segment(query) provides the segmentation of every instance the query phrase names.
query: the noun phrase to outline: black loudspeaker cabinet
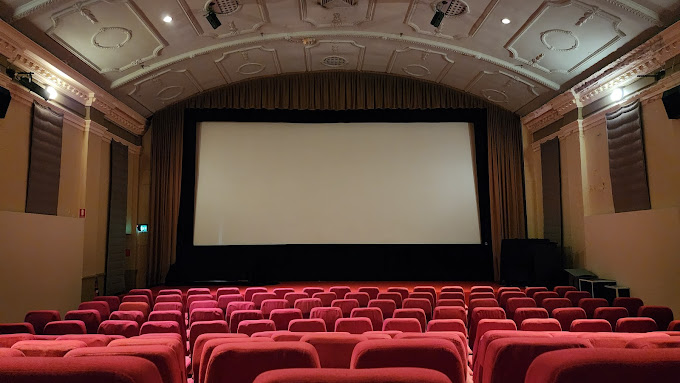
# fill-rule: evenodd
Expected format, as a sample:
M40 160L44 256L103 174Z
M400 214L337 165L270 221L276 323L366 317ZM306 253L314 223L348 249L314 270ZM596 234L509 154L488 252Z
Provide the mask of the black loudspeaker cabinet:
M668 90L663 93L662 100L667 114L669 119L680 119L680 86L676 87Z
M8 109L11 100L11 96L10 91L3 87L0 87L0 118L4 118Z
M556 244L546 239L503 239L501 246L500 271L501 282L506 285L529 286L546 286L551 288L565 283L565 278L563 274L563 262L560 249Z

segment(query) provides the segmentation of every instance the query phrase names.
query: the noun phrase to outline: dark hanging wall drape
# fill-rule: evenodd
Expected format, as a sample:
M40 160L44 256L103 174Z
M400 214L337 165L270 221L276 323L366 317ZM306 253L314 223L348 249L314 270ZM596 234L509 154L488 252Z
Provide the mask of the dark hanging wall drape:
M522 148L521 127L519 116L469 94L441 85L388 75L347 72L311 73L280 76L242 82L204 93L166 108L154 114L152 121L151 186L151 221L148 284L163 284L170 266L176 260L177 226L179 209L184 111L190 108L326 110L387 109L483 108L487 110L491 219L495 274L497 279L501 239L507 238L525 238L524 195L522 176Z

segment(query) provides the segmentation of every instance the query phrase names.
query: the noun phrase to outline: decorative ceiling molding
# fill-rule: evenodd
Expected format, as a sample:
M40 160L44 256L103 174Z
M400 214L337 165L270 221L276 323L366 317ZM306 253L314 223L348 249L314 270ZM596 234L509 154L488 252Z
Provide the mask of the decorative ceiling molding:
M605 51L626 35L619 27L621 19L599 8L577 0L545 1L541 6L505 45L504 48L510 53L510 57L524 64L537 69L546 73L557 73L570 74L575 72L585 64ZM588 21L597 17L609 23L611 30L611 38L593 50L586 48L576 51L585 36L579 37L574 31L555 28L539 31L546 26L540 26L542 17L546 17L550 12L555 13L557 9L563 9L572 6L581 9L584 14L569 27L579 30L584 24L594 22ZM556 53L572 51L580 52L585 50L584 57L575 52L573 57L583 58L573 65L565 63L567 68L548 67L543 63L551 58L545 56ZM537 54L535 49L530 54L519 52L515 44L521 45L523 39L525 35L538 32L541 43L548 50ZM572 40L566 47L556 47L547 41L550 35L567 36ZM552 59L562 64L562 60ZM533 30L538 28L538 31Z
M510 110L515 110L533 99L539 95L536 85L531 83L520 77L502 70L494 71L483 70L479 72L468 84L464 89L464 91L472 94L476 94L492 102L499 104L503 104ZM511 107L511 101L514 89L516 95L518 85L523 89L520 91L526 91L528 94L534 96L529 99L523 98L522 105ZM488 82L484 85L482 81L493 76L503 76L500 78L505 78L502 85L499 86ZM478 85L484 89L475 88Z
M409 46L402 49L398 49L393 52L388 63L386 71L388 73L395 73L394 70L395 64L399 56L411 51L419 52L422 63L415 63L411 62L400 68L403 73L417 78L427 76L431 74L431 69L423 65L431 55L437 56L444 61L444 66L439 70L439 74L432 81L440 83L448 73L455 63L453 59L449 58L445 52L433 51L432 50ZM421 72L410 70L408 68L417 68L420 67Z
M278 55L275 49L268 49L262 46L255 46L251 47L224 52L222 54L218 59L214 60L215 64L227 83L231 83L232 81L227 69L222 63L226 59L235 54L239 54L245 62L238 67L237 72L241 74L241 75L250 76L254 75L263 71L266 69L266 65L258 62L252 62L250 58L249 52L257 50L270 54L276 74L280 74L282 73ZM243 71L244 68L248 68L249 64L259 64L261 67L259 71L250 74L247 69Z
M111 98L105 98L103 99L95 98L92 106L103 113L106 119L119 126L137 135L141 135L144 133L145 125L145 119L133 111L134 115L130 113L127 113L125 109L130 109L127 106L123 107L121 102L111 96ZM139 116L139 119L135 118Z
M53 25L45 33L84 62L100 73L117 72L125 71L158 57L162 49L168 46L168 42L163 38L150 21L132 0L118 0L114 1L104 0L89 0L84 2L78 2L67 8L61 10L50 16ZM108 5L116 4L123 7L135 17L131 19L137 21L140 28L134 31L135 37L131 44L148 44L142 38L141 32L147 33L152 46L144 47L152 50L145 52L146 56L140 57L127 57L123 54L115 54L121 61L131 59L127 64L121 62L119 66L114 65L110 67L105 66L103 55L88 55L83 51L89 48L84 46L73 46L74 42L70 37L69 33L74 34L74 31L64 28L79 28L72 22L65 22L64 19L76 14L82 15L88 22L81 23L80 27L96 28L96 31L90 40L91 47L110 49L120 48L133 38L133 31L121 26L100 24L99 20L93 13L92 8L99 3L104 3ZM105 46L96 41L98 35L113 32L122 33L122 40L116 44ZM103 62L95 62L92 56ZM80 29L78 33L88 33Z
M44 11L56 6L65 1L66 0L33 0L29 2L20 6L15 9L11 18L10 23L12 23L18 20L26 17L38 11Z
M134 81L153 72L177 63L220 50L251 45L261 45L271 42L298 40L309 38L330 40L353 39L365 38L370 39L378 39L412 45L416 45L435 50L445 50L490 63L523 76L553 90L557 90L561 87L557 83L531 71L508 62L474 50L449 44L441 41L434 41L426 38L370 31L335 30L316 30L287 33L267 34L260 36L254 36L236 41L227 41L191 51L163 60L155 62L127 75L123 76L112 82L111 88L115 89Z
M304 50L306 67L308 71L313 71L315 66L315 61L331 69L337 69L341 67L345 67L354 60L348 60L342 56L351 54L356 63L354 70L358 71L362 70L365 51L365 46L359 44L355 41L351 40L317 40L316 42L310 45L305 45ZM320 60L315 60L313 56L314 52L311 50L318 49L322 46L326 46L331 45L331 50L330 54L323 51L318 54L325 56ZM339 47L343 45L353 47L355 52L340 51ZM340 65L333 65L333 63L341 63L344 59L344 64Z
M486 7L476 20L467 33L453 34L442 33L442 25L446 25L444 22L438 27L431 31L422 28L413 19L416 15L420 4L425 4L423 8L427 9L428 19L435 10L439 0L411 0L407 13L404 19L404 24L408 25L411 29L417 33L429 36L433 36L446 39L459 40L466 39L472 37L476 34L500 1L501 0L489 0ZM481 1L472 1L471 4L476 7L482 7ZM470 9L468 4L461 1L465 7L465 14L470 13ZM447 15L444 20L454 18L462 15L451 16ZM432 25L428 24L425 28L429 29Z
M481 27L486 21L497 5L499 4L500 0L493 0L489 2L489 3L483 13L473 25L468 33L468 37L474 37Z
M177 2L180 7L187 18L187 19L198 36L204 36L204 31L195 16L190 7L185 0L177 0Z
M634 1L630 0L603 0L606 2L624 10L648 22L649 24L661 27L664 25L659 14L647 8L642 6Z
M126 94L134 99L149 110L154 110L154 104L164 106L175 101L181 95L188 97L202 91L202 88L189 69L167 69L134 83L134 87ZM169 79L164 78L172 75L178 75L180 76ZM193 87L193 89L188 88Z
M376 0L363 0L357 5L350 7L341 7L335 8L331 11L321 7L316 0L298 0L301 20L319 28L348 27L358 26L369 21L373 21L376 4ZM333 20L326 23L314 19L310 17L308 7L308 2L312 3L314 7L319 7L320 11L324 13L333 12ZM364 6L365 3L367 7L364 19L352 20L347 16L343 16L343 9L350 9Z
M639 75L645 75L662 67L666 61L680 54L680 21L662 32L569 90L561 94L538 109L528 114L522 119L522 123L530 133L542 128L557 120L567 113L578 107L582 107L600 98L604 92L617 86L622 86L634 79ZM602 122L605 114L634 99L638 99L644 104L658 100L664 91L680 84L680 72L676 72L658 81L654 84L635 93L627 95L624 99L586 117L583 121L583 127L585 131Z

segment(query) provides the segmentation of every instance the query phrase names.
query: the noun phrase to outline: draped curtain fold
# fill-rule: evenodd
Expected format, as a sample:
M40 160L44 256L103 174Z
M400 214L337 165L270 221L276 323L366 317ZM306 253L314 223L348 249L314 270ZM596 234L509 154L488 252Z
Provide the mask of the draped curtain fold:
M249 80L206 92L165 108L155 113L152 119L151 188L151 237L147 280L150 285L163 283L170 266L176 260L177 228L179 209L184 113L186 109L276 109L313 110L479 108L487 109L487 117L491 220L494 261L494 274L498 280L500 243L503 238L525 238L525 228L521 124L517 115L469 94L445 86L392 75L349 72L325 72L288 75Z

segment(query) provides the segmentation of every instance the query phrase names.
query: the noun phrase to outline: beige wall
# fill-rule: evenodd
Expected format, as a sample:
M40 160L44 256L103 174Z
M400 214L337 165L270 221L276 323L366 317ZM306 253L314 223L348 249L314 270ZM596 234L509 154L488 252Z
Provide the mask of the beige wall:
M60 310L62 317L67 311L75 309L80 302L83 253L82 244L84 233L84 221L77 218L0 211L0 241L2 273L0 280L0 322L22 322L26 312L31 310L46 309Z
M648 304L667 305L674 309L676 318L680 318L680 253L680 150L680 120L668 120L661 99L642 104L642 111L648 177L652 210L615 214L611 191L606 126L603 115L593 116L577 122L581 127L570 134L565 126L560 134L563 217L565 252L576 267L584 267L604 278L616 279L620 284L630 287L632 295L640 297ZM540 177L540 149L534 151L529 144L525 148L525 175L529 234L542 234L542 206L539 202L542 196Z
M103 294L103 274L105 270L111 136L103 128L90 129L95 124L54 104L49 106L65 114L63 131L59 194L57 216L24 214L27 179L32 102L32 95L0 77L0 83L11 91L12 99L6 117L0 121L0 215L0 321L21 321L26 311L36 309L57 309L64 313L77 307L82 298L89 299L94 295L94 276L98 276L100 290ZM130 145L129 157L128 228L131 258L127 265L133 276L140 261L137 256L136 232L139 182L139 148ZM80 208L86 208L86 219L78 218ZM141 286L133 279L129 287ZM148 209L148 201L144 205Z

